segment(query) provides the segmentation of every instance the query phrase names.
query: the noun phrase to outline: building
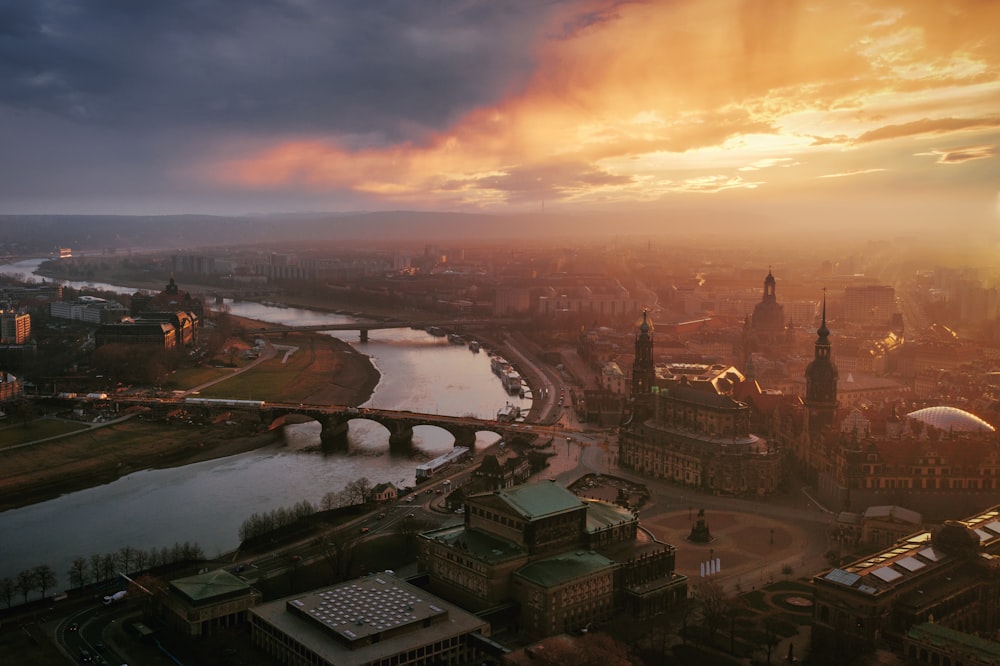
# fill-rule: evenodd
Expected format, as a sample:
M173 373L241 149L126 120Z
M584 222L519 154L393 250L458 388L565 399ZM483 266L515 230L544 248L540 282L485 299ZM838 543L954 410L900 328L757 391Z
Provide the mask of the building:
M817 436L825 430L829 430L834 424L838 405L837 394L839 371L832 358L829 336L830 332L826 324L826 298L824 294L820 327L817 331L817 339L814 345L814 358L805 369L806 389L804 403L806 412L808 433Z
M31 333L31 317L27 313L10 310L2 310L0 313L0 344L22 345L26 343L30 337Z
M555 482L544 482L465 497L464 523L420 534L418 565L429 574L431 591L481 614L507 612L518 613L518 627L533 638L581 628L610 618L614 612L627 612L637 616L660 611L686 598L687 578L674 573L675 549L670 545L637 543L638 518L630 509L596 500L584 501Z
M994 666L1000 662L1000 642L957 631L932 621L913 626L904 639L901 653L912 663L934 666Z
M996 638L1000 629L1000 504L962 520L947 521L938 530L920 530L871 555L814 576L813 651L828 654L837 663L845 663L855 656L883 645L927 663L946 664L927 660L929 638L925 625L932 622L953 632L967 635L966 642L973 636Z
M426 664L462 666L483 661L490 626L487 622L387 572L365 577L257 606L250 613L252 643L280 664L309 664L313 666L353 666L357 665L404 666Z
M97 347L109 344L148 345L170 350L178 346L176 330L172 324L165 322L161 322L137 320L127 320L122 322L102 324L95 333L95 343Z
M751 432L752 409L749 404L734 397L739 387L749 381L736 368L722 364L669 363L654 365L652 355L652 326L644 315L636 340L635 361L633 367L633 414L620 432L618 462L622 467L647 475L707 490L737 494L769 494L777 489L781 479L781 457L764 438Z
M167 593L160 600L165 621L184 635L193 637L210 635L231 626L244 625L248 619L248 611L262 601L262 594L241 579L223 569L171 581Z
M9 401L14 399L21 395L23 390L23 386L21 380L13 374L0 370L0 402Z
M894 313L896 313L895 292L893 287L884 285L849 285L844 287L843 317L847 322L865 325L883 325L888 326Z
M496 454L486 454L474 474L481 488L488 490L496 490L508 488L523 484L531 476L531 466L527 457L520 456L510 450L502 451Z
M393 502L398 499L398 490L394 484L390 482L382 482L372 487L370 498L373 502L382 503Z
M123 317L127 315L127 311L124 306L117 302L93 296L80 296L73 302L56 301L50 302L49 313L51 317L76 321L97 325L107 323L113 323L121 321Z

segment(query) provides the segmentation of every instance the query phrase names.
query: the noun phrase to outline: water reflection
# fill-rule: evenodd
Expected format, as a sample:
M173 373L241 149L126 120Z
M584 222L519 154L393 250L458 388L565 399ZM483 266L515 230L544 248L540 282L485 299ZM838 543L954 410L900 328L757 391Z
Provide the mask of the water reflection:
M0 577L15 576L19 570L49 563L63 584L73 556L115 552L126 545L147 550L186 541L197 542L209 556L229 551L238 545L238 526L253 512L264 512L305 500L318 504L325 493L341 490L349 481L363 476L372 481L412 485L415 465L446 451L454 444L451 434L434 426L416 426L410 454L390 453L386 428L372 421L354 420L349 424L348 451L323 454L319 449L319 424L313 421L284 427L284 444L240 455L171 469L136 472L117 481L24 508L0 513L0 534L18 536L0 541ZM367 406L489 419L508 401L528 410L531 401L508 395L490 369L488 353L476 354L423 332L406 328L370 331L368 343L361 343L357 332L337 332L338 336L369 356L383 375ZM305 325L351 321L350 317L293 308L279 308L246 302L228 302L232 314L264 321ZM0 266L0 273L30 274L41 260ZM69 283L128 293L135 289L94 283ZM479 433L477 448L496 440L492 433Z

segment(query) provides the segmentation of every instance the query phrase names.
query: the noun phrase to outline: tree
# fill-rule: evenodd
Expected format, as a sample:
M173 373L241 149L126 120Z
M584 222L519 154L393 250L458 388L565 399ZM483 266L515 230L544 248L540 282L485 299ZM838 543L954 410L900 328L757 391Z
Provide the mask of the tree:
M569 640L559 637L554 637L544 641L541 648L533 652L533 659L543 666L561 666L565 664L573 664L581 666L631 666L640 662L633 661L627 646L603 632L589 632L578 638Z
M136 549L128 545L121 548L118 554L118 559L121 565L122 572L126 574L130 572L133 563L136 557L137 553Z
M361 504L366 503L371 495L373 486L367 477L362 477L348 483L344 489L344 494L349 501L348 505Z
M774 619L769 616L764 619L763 648L766 654L766 663L770 666L771 662L772 650L780 642L780 638L777 633Z
M86 585L88 580L87 573L87 561L85 557L81 556L77 556L72 559L68 573L70 587L81 588Z
M694 598L699 602L702 616L708 635L710 644L714 644L714 637L716 632L728 616L731 603L722 586L712 580L707 579L697 582L693 587Z
M100 562L101 572L101 580L110 580L114 577L116 572L117 559L114 553L109 553L101 556Z
M56 583L56 574L48 564L36 566L32 571L35 578L35 587L41 591L41 596L45 597L47 590L53 587Z
M102 566L102 556L96 553L91 555L89 561L92 577L95 583L104 580L102 575L103 571Z
M356 549L356 538L348 529L341 529L327 532L321 543L322 553L330 567L334 583L345 580L350 576L351 569L354 565Z
M24 604L27 604L29 594L36 589L36 579L33 570L23 570L17 574L15 585L15 589L23 595Z
M12 601L14 593L16 590L16 585L14 580L9 577L0 578L0 594L5 600L8 609L12 606Z

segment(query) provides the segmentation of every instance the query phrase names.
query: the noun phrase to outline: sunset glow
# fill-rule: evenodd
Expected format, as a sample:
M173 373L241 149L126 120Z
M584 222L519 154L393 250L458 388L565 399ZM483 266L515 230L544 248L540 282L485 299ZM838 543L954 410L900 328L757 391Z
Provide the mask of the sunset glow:
M158 182L137 187L159 201L170 194L214 201L244 197L288 208L297 200L312 208L403 208L493 211L578 210L592 206L669 204L678 197L737 193L758 205L779 199L908 195L919 183L919 196L995 198L1000 182L996 147L1000 138L1000 4L974 1L863 0L859 2L736 0L687 0L675 2L566 2L505 16L499 27L511 45L482 47L491 26L475 23L470 7L455 7L396 34L400 21L376 25L379 36L395 35L397 54L380 55L376 43L354 61L308 23L311 18L349 32L321 7L307 4L300 24L292 13L267 28L267 43L229 42L213 32L201 53L230 74L155 126L136 116L121 120L121 128L87 119L106 111L98 91L81 91L77 105L32 126L51 124L57 138L85 125L91 153L135 130L146 132L139 148L115 148L131 159L150 159ZM35 92L70 86L58 72L39 69L25 86ZM257 83L303 78L302 86L267 97ZM30 116L24 104L4 106L13 134ZM189 84L203 69L183 64L165 86ZM99 190L114 178L110 165L83 179ZM269 42L289 38L288 55L269 61ZM251 36L264 28L247 18L233 26L237 35ZM312 65L329 70L330 87L305 72ZM124 90L108 102L146 104ZM44 156L28 158L29 169L44 171ZM454 80L476 94L464 99ZM297 49L294 31L309 35ZM39 204L23 193L14 199Z

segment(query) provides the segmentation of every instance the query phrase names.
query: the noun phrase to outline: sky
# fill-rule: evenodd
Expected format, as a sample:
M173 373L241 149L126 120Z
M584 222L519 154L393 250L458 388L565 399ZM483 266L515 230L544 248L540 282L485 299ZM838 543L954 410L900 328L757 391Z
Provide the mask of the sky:
M845 215L892 227L1000 228L1000 2L975 0L667 0L603 2L543 0L170 0L0 0L0 213L249 214L279 211L430 210L500 213L552 211L650 214L693 207L780 217L795 225L825 224Z

